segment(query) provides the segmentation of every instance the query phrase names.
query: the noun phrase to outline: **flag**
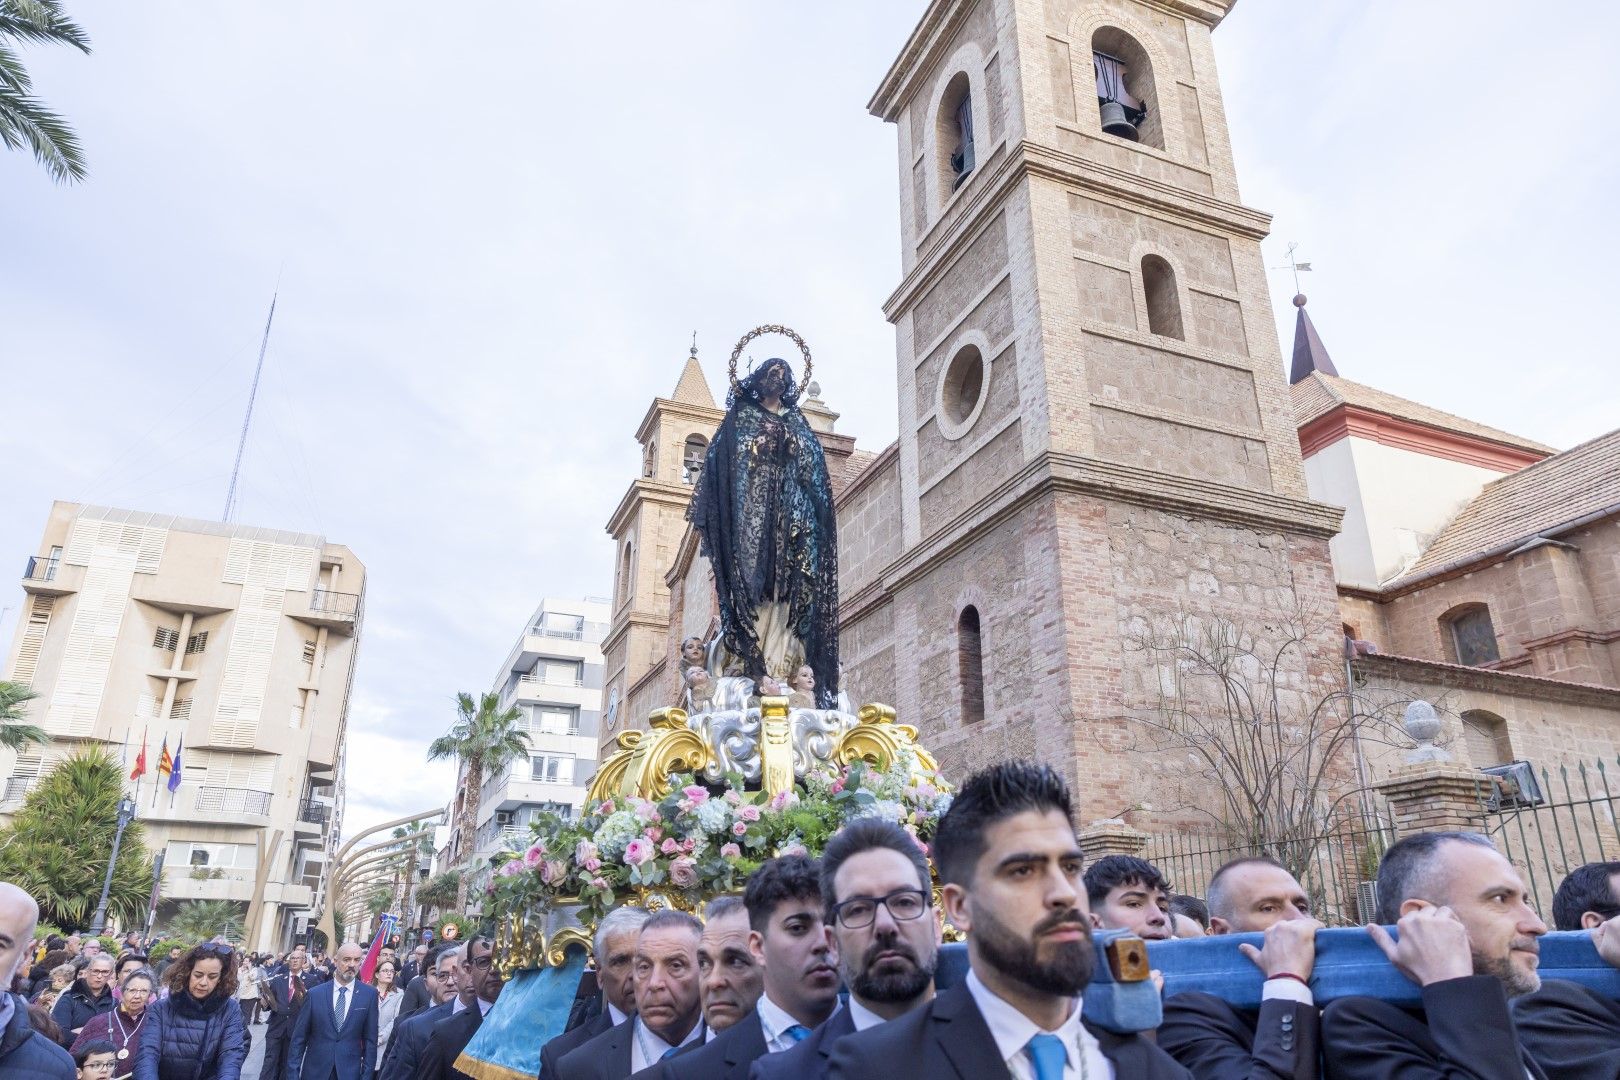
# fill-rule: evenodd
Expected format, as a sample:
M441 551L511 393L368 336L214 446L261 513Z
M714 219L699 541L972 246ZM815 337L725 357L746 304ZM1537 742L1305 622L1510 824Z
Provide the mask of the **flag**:
M171 765L171 771L167 786L170 793L176 792L181 783L183 766L182 758L183 746L183 734L177 746Z
M397 923L397 916L385 913L380 916L378 930L363 960L359 975L362 982L370 983L374 974L381 948L393 933Z
M146 752L147 738L147 731L143 728L143 740L133 768L128 779L139 781L144 775L147 770Z
M174 760L167 746L166 734L163 739L159 760L156 767L156 775L160 778L167 774L171 773L174 767Z

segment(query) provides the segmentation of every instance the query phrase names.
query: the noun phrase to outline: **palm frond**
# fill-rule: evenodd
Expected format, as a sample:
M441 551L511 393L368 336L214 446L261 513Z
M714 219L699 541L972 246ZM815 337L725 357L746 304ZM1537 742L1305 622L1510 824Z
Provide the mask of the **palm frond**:
M10 89L0 89L0 142L12 149L27 147L57 182L81 181L88 176L87 164L76 136L61 117L47 109L39 99Z
M67 16L59 0L0 0L0 36L40 44L67 44L87 54L91 52L91 42L85 31Z

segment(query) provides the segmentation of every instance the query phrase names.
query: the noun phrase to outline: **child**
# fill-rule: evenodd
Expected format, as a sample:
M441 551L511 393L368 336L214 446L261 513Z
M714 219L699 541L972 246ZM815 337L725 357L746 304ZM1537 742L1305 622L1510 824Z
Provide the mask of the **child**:
M110 1041L96 1040L86 1044L73 1053L73 1058L77 1071L77 1080L106 1080L112 1075L116 1061L116 1049Z

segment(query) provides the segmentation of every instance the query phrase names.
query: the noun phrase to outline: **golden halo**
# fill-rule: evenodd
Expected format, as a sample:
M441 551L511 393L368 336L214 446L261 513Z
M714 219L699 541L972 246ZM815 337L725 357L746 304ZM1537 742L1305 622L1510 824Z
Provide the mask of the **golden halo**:
M811 353L803 339L795 331L785 326L772 324L758 326L751 330L740 339L730 357L728 370L731 389L735 391L739 385L737 374L737 362L745 346L755 338L767 334L779 334L788 338L796 344L804 361L804 369L800 384L801 389L809 385L813 368Z

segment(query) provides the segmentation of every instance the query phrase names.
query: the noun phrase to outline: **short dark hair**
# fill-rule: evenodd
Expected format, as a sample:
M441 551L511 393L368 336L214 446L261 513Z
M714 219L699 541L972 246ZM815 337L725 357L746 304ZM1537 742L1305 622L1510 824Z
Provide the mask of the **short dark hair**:
M72 1051L73 1060L76 1067L82 1067L89 1058L101 1054L117 1054L118 1049L111 1041L104 1039L97 1039L89 1042Z
M704 927L701 921L689 913L672 908L667 908L652 914L640 927L641 934L653 931L676 927L687 929L695 936L701 936Z
M1003 761L970 776L955 795L950 807L939 823L934 840L934 855L942 882L969 885L977 862L985 851L985 831L996 822L1026 811L1058 811L1073 825L1071 796L1061 774L1046 764L1023 760Z
M846 860L858 854L879 849L892 850L905 857L917 873L919 888L931 894L931 879L927 860L915 839L899 825L883 818L868 816L849 821L831 837L824 848L821 861L821 892L824 909L824 921L831 924L838 899L834 885L836 874Z
M1172 915L1180 915L1192 919L1207 931L1210 926L1210 910L1203 900L1187 894L1172 894L1169 899L1169 910Z
M1266 865L1287 871L1276 859L1262 854L1233 859L1220 866L1212 877L1206 890L1207 904L1204 925L1208 928L1208 915L1213 914L1230 921L1237 913L1233 909L1226 887L1226 875L1239 868L1251 865Z
M768 860L750 875L744 891L744 903L748 910L751 929L764 934L768 929L770 918L780 904L793 900L811 900L820 903L822 899L820 869L817 860L803 855L787 855Z
M1620 913L1620 898L1615 895L1612 885L1613 876L1620 873L1620 862L1596 862L1582 865L1571 871L1560 884L1553 899L1552 912L1556 929L1562 931L1580 930L1582 914L1593 910L1607 919Z
M1083 875L1089 901L1093 906L1102 903L1113 888L1128 885L1136 885L1146 890L1156 889L1168 895L1172 892L1171 886L1157 866L1146 860L1133 856L1116 854L1103 857L1086 868Z
M1440 847L1449 842L1472 844L1496 850L1491 840L1478 833L1454 831L1416 833L1402 838L1386 850L1380 863L1377 878L1377 921L1382 924L1393 924L1399 920L1401 906L1407 899L1422 899L1433 903L1438 901L1430 893L1437 878L1435 865Z
M424 970L428 968L437 969L440 962L446 954L457 951L460 947L459 943L442 943L433 947L429 952Z
M716 919L728 916L737 911L745 909L745 905L742 897L736 894L724 894L709 901L704 910L704 922L711 922Z

